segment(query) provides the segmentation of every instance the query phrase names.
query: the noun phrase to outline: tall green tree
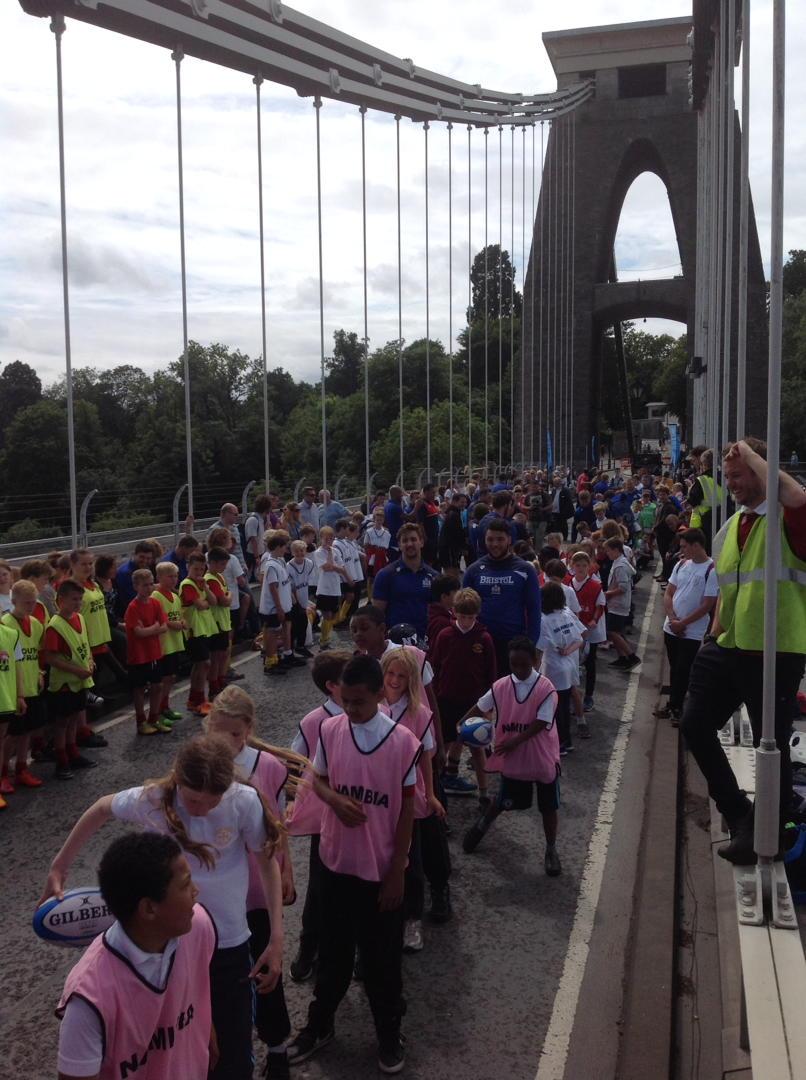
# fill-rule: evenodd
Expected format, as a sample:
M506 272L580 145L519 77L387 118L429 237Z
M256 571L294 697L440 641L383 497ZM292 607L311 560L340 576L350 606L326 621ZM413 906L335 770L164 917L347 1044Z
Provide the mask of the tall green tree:
M489 245L475 255L471 269L471 306L466 315L469 322L483 321L485 310L485 294L487 299L487 319L508 318L513 310L516 318L520 318L522 307L522 294L513 286L515 272L509 252L498 245Z

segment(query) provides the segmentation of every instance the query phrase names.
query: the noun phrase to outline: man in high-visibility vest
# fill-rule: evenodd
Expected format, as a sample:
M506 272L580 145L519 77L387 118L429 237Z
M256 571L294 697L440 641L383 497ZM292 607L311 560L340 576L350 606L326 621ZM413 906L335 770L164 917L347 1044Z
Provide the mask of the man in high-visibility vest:
M761 734L764 632L765 542L768 519L766 496L766 445L752 436L728 447L724 457L723 476L739 508L715 537L716 569L720 592L712 629L694 660L680 729L707 782L709 793L728 823L732 840L719 854L736 864L754 864L752 804L740 788L716 734L743 702L747 708L757 743ZM778 582L775 739L781 754L781 822L788 820L793 783L788 741L806 654L806 491L788 474L781 472L776 521L781 533L781 569Z
M713 450L706 449L701 452L699 460L699 473L689 491L687 499L692 508L690 527L696 527L702 529L706 538L706 553L711 554L712 538L712 509L715 491L716 503L720 502L722 495L722 488L715 480L713 474Z

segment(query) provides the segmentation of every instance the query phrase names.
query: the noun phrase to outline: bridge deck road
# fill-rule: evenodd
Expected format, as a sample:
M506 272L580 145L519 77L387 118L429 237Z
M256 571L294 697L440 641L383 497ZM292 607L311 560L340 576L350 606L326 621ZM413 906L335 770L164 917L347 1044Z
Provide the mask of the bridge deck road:
M601 823L593 838L599 800L619 731L630 722L637 690L627 690L640 677L611 669L612 650L600 654L596 711L590 715L593 738L576 742L574 753L563 759L559 849L563 865L562 877L550 879L543 872L543 830L536 810L502 815L473 856L464 855L460 839L476 815L476 799L452 799L449 805L454 917L446 926L425 926L425 950L404 960L407 1076L423 1080L534 1080L561 978L585 962L565 959L579 901L581 879L590 846L600 845ZM53 1014L65 976L79 954L36 939L29 922L51 858L79 814L98 796L165 774L180 740L199 730L199 721L189 717L177 724L172 734L144 739L136 736L131 713L115 716L105 722L109 748L93 752L101 766L68 782L50 781L51 765L37 769L48 781L38 792L15 793L1 819L3 995L0 997L0 1057L5 1075L44 1080L55 1076L58 1023ZM337 1015L336 1040L316 1057L294 1070L301 1080L352 1080L377 1075L376 1045L364 991L354 982ZM282 679L266 679L256 653L237 662L247 678L240 684L256 697L260 735L273 743L289 745L301 715L321 702L307 669L299 668ZM288 961L294 956L307 870L308 839L292 839L298 901L286 910L286 991L294 1029L304 1022L312 984L295 985L287 974ZM93 883L100 853L121 827L113 823L94 839L71 870L72 886ZM634 643L650 629L643 610L658 594L647 574L637 591ZM637 700L640 712L652 709L657 633ZM174 704L185 701L183 689L175 692Z

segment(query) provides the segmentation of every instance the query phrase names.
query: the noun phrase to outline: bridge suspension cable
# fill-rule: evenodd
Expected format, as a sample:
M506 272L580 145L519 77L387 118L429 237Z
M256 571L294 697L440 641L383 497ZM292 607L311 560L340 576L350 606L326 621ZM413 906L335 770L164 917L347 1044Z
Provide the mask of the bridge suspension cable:
M263 373L264 469L266 492L270 491L270 452L269 429L268 377L266 300L265 271L264 218L263 187L262 121L261 114L261 87L263 80L259 75L253 79L256 93L257 149L258 181L259 252L261 308L261 328Z
M396 184L397 206L397 263L398 295L398 351L399 415L399 458L400 484L405 487L404 458L404 410L403 387L403 341L402 318L402 228L401 205L401 177L400 114L395 114L396 134Z
M429 212L429 166L428 143L429 122L425 120L423 124L424 136L424 184L425 206L425 303L426 325L426 476L428 481L432 481L431 454L431 384L430 361L430 267Z
M180 258L183 348L183 366L185 413L185 427L188 511L189 515L194 515L191 412L190 372L188 350L188 317L185 232L182 123L181 65L184 55L181 47L172 52L171 57L175 64L176 95L177 140Z
M322 192L320 115L322 104L321 98L317 96L313 103L315 115L317 198L318 255L319 277L320 360L321 398L321 445L322 483L323 489L327 489L327 433L326 388L324 317L324 282L323 249Z
M485 435L484 452L484 475L488 476L489 462L489 430L490 426L489 403L489 317L488 246L489 242L488 223L488 194L489 179L488 166L488 143L489 129L485 127L483 131L484 137L484 431Z
M449 302L448 372L449 392L449 471L452 485L454 481L453 413L453 246L452 242L453 232L452 161L452 136L453 124L449 122L447 126L448 134L448 232L449 240L448 244L449 252L448 260Z
M498 284L498 340L499 344L498 359L498 459L499 469L503 467L503 140L503 126L499 125L499 182L498 186L499 218Z
M62 38L65 28L63 15L54 15L49 27L54 34L56 50L57 107L59 162L61 250L66 383L68 462L72 544L78 546L78 530L73 385L67 237L64 118L62 65Z
M369 367L368 300L367 220L366 150L366 137L365 122L367 109L364 105L359 108L361 125L362 204L362 244L363 324L364 392L365 460L365 483L368 514L372 505L371 478L370 435L369 380Z
M467 257L468 322L467 345L468 365L467 369L468 445L467 457L468 481L472 476L472 422L473 418L472 403L472 261L472 171L471 144L472 126L467 124L467 164L468 170L467 193L468 217L467 248L468 252Z

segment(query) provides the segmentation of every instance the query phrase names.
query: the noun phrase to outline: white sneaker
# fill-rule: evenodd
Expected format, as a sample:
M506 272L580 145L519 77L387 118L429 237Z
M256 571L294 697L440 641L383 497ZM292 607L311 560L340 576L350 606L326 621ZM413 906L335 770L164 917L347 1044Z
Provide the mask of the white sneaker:
M413 953L422 951L424 944L422 928L422 924L420 920L407 920L404 925L403 944L403 951L407 953Z

